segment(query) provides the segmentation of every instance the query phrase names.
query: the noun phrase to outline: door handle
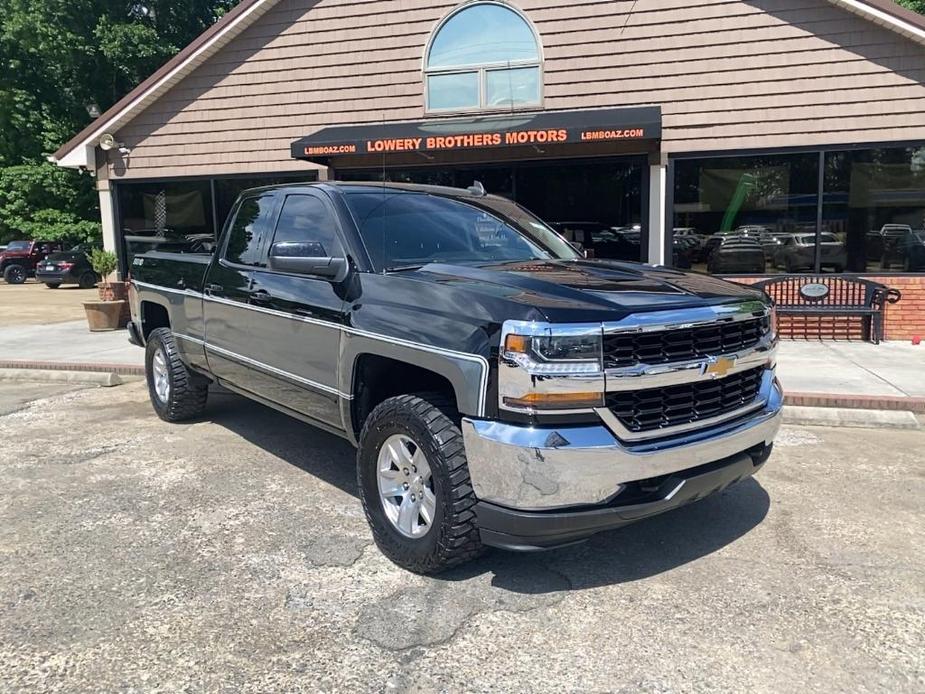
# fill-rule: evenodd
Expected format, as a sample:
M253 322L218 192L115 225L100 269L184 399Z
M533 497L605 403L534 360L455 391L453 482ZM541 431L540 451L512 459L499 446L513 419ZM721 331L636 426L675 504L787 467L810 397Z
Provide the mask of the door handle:
M209 283L205 285L205 292L210 295L215 294L223 294L223 286L218 284Z
M271 301L272 297L268 291L260 289L262 290L251 291L249 298L250 302L255 303L266 303Z

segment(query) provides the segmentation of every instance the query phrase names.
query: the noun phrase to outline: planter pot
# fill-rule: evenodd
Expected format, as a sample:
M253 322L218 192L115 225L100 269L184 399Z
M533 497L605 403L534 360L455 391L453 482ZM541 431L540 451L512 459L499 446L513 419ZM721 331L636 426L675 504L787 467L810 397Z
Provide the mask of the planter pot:
M107 284L101 282L96 285L99 293L100 301L123 301L128 299L128 286L127 282L115 281Z
M123 327L124 323L122 319L128 303L122 299L117 301L102 301L84 302L84 306L87 317L90 332L103 331L112 331Z

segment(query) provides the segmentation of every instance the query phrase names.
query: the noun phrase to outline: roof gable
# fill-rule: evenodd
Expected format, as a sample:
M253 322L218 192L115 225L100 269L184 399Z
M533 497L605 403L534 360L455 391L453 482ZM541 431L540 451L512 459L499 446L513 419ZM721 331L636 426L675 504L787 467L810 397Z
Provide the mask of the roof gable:
M251 25L280 0L242 0L239 4L159 69L54 153L49 159L60 166L94 168L94 151L101 136L105 133L118 130L155 101L158 97L180 81ZM925 46L925 17L902 7L891 0L826 0L833 5L885 27Z

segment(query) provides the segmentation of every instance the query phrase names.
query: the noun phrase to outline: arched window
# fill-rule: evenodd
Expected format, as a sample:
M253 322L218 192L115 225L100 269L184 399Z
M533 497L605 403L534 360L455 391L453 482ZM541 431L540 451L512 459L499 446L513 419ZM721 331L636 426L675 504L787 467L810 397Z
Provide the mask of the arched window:
M518 12L506 4L485 1L468 3L451 13L435 30L427 47L424 62L427 112L442 112L507 109L540 105L542 89L542 62L539 40L530 23Z

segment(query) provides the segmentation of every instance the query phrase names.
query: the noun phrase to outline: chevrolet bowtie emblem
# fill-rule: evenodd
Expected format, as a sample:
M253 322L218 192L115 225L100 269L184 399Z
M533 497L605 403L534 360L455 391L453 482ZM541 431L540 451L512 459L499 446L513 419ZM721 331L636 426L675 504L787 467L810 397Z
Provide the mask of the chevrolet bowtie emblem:
M714 361L703 365L703 375L709 374L716 378L725 377L736 364L736 357L720 357Z

